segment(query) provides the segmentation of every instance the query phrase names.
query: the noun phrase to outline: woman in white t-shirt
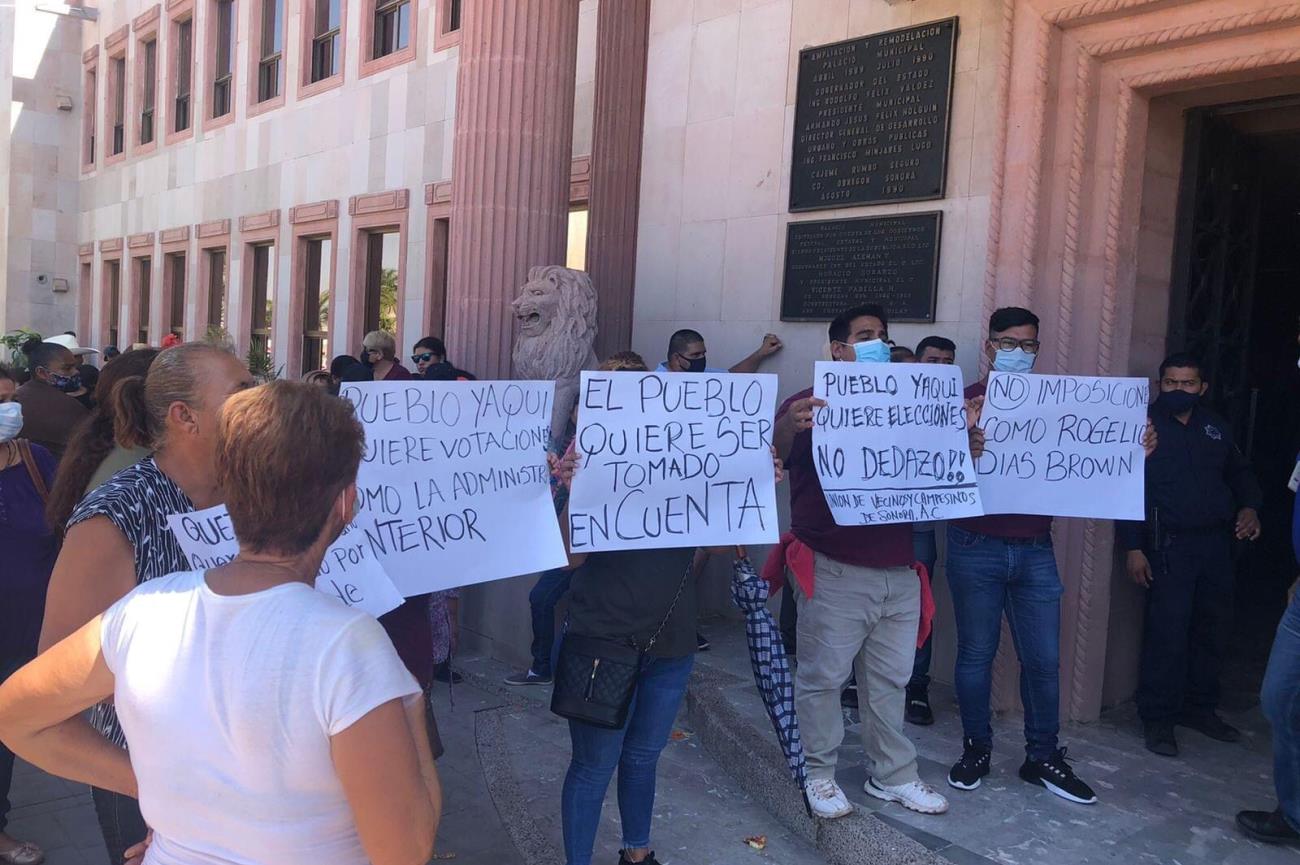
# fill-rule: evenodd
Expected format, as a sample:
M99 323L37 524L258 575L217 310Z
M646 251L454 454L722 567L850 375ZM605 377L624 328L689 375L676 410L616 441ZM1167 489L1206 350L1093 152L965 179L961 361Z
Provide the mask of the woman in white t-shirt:
M145 583L0 685L0 735L20 756L51 773L137 797L153 834L145 865L422 865L431 858L442 796L426 737L419 689L376 620L312 588L324 552L353 517L363 433L348 404L310 385L279 381L231 396L221 414L216 472L241 549L234 562L205 572L180 572ZM82 711L111 696L130 746L129 754L100 735L82 718Z

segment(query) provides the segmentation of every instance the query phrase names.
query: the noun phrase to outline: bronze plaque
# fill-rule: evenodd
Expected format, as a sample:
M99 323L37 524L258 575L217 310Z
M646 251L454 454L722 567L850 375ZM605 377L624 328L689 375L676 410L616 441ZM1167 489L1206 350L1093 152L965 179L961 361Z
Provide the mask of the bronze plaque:
M871 302L882 304L891 322L933 322L935 309L939 246L942 212L937 211L839 220L790 222L788 226L782 299L781 319L788 321L828 321L854 305Z
M944 195L957 18L943 20L800 51L792 154L790 211L800 211L879 203L937 199Z

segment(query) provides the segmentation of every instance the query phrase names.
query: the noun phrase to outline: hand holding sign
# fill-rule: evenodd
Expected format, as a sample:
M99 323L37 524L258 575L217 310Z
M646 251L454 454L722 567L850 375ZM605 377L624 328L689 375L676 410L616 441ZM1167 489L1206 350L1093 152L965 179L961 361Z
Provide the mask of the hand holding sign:
M970 449L967 409L963 399L960 369L954 366L866 364L818 362L815 369L814 396L822 405L814 408L813 429L814 460L828 505L838 525L867 525L942 519L981 514L980 499Z
M772 447L776 376L721 373L583 372L581 384L576 450L583 460L574 478L568 508L571 552L769 543L778 539Z
M354 526L349 526L326 552L315 581L315 589L335 596L345 604L362 609L377 617L401 605L403 598L375 558L367 553L364 544L357 543ZM232 561L239 554L239 546L225 505L219 505L205 510L183 514L173 514L168 517L169 525L194 570L208 570Z
M1145 379L1042 375L994 372L989 377L982 418L986 446L976 465L985 512L1137 520L1144 519L1144 449L1152 444L1147 419L1148 383Z

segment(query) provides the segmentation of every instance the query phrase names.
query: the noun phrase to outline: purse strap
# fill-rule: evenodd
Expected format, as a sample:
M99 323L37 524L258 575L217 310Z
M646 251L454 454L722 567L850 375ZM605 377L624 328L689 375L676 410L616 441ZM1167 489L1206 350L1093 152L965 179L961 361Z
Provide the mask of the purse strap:
M686 586L693 568L694 563L692 560L687 566L679 583L677 590L665 616L647 643L644 649L640 649L644 653L649 652L655 644L671 618Z
M28 440L24 439L17 439L15 443L21 458L31 479L33 485L43 504L48 504L49 492L43 476L40 471L30 447Z

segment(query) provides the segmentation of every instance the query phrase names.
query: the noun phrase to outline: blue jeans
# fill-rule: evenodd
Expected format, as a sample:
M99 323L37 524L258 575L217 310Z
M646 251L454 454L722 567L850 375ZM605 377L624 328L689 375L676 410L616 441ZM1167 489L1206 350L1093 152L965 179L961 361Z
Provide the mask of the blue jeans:
M1261 690L1262 708L1272 727L1274 763L1274 779L1280 809L1291 826L1300 832L1300 591L1289 604L1278 626Z
M562 790L562 824L567 865L590 865L594 842L607 789L614 771L618 769L618 798L624 849L648 848L656 784L657 762L669 736L684 696L695 656L691 655L677 658L649 658L644 661L626 725L620 730L609 730L570 720L572 756Z
M958 640L955 682L965 737L988 747L992 741L990 698L993 662L999 644L1002 616L1005 611L1021 666L1020 689L1025 721L1026 752L1032 760L1048 759L1057 749L1059 726L1059 646L1061 585L1050 537L1022 544L973 533L951 525L948 531L948 580L953 598Z
M558 568L547 571L540 575L529 596L532 622L531 669L535 674L545 677L552 675L552 661L555 644L555 609L560 599L567 593L574 571Z
M908 693L926 694L931 681L930 672L931 670L933 629L921 647L917 650L911 678L907 686ZM924 530L914 530L913 535L914 556L916 561L924 565L932 586L937 558L937 546L935 529L931 528Z

